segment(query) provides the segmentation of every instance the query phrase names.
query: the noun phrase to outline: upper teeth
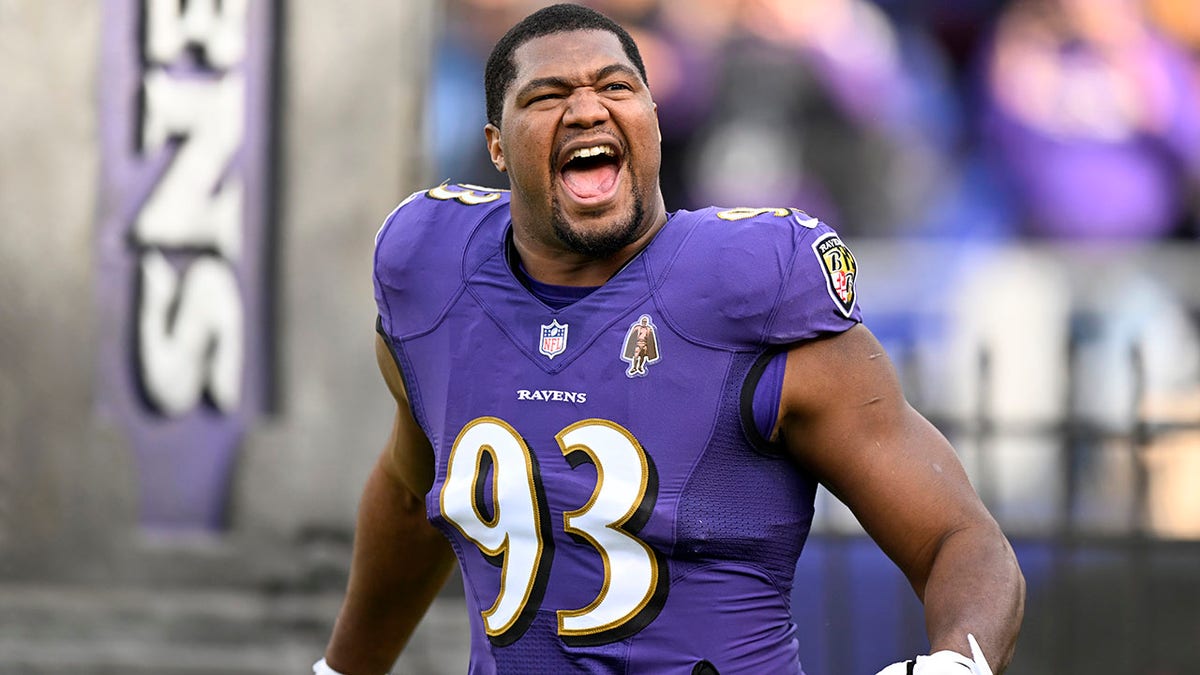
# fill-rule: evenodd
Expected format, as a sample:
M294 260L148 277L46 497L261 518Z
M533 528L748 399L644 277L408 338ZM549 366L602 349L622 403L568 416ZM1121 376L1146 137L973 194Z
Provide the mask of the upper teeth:
M598 145L596 146L581 148L574 151L568 159L571 160L582 158L586 158L601 155L615 156L615 149L609 145Z

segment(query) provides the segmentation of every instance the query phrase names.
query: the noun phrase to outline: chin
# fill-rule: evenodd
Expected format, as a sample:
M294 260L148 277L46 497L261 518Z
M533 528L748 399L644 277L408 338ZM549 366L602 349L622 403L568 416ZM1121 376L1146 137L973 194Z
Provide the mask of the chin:
M640 199L633 199L630 205L621 211L605 217L581 218L570 221L557 203L553 209L552 224L556 236L569 250L592 258L605 258L613 256L638 239L642 232L645 209Z

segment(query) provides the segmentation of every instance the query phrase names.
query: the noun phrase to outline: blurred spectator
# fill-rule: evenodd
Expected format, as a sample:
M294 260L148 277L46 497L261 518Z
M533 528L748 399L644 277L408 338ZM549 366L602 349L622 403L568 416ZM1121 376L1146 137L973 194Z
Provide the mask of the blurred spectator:
M1200 59L1200 4L1190 0L1146 0L1150 17L1161 30L1182 46L1192 51L1194 57Z
M732 16L714 59L716 90L712 117L692 141L685 163L690 185L688 205L798 204L849 234L888 235L921 230L953 173L946 158L961 126L941 56L915 24L897 26L877 6L862 0L742 0ZM668 11L665 15L685 32L692 15Z
M874 0L890 14L920 23L929 31L949 60L956 76L964 76L970 71L972 62L978 54L980 42L985 36L1009 0L957 0L953 2L914 2L910 0Z
M1159 237L1196 231L1197 185L1200 181L1200 59L1190 63L1181 43L1200 53L1200 4L1176 0L1018 0L968 0L950 5L883 0L592 0L588 3L629 26L642 47L660 113L663 135L664 192L673 207L796 203L852 235L936 234L974 237L1016 233L1058 237ZM483 147L482 66L499 27L545 0L447 0L435 61L429 104L430 146L437 178L501 185ZM963 74L980 75L983 139L971 135ZM1002 15L976 69L970 61L986 20Z
M487 124L483 92L484 68L491 49L507 27L524 17L536 3L529 0L447 0L442 6L441 27L434 49L426 117L429 147L436 181L446 180L490 186L507 187L507 179L495 170L486 151L483 128Z
M1154 238L1180 233L1188 227L1188 194L1200 174L1200 95L1187 54L1155 30L1138 0L1016 0L1003 15L987 53L984 71L987 142L1007 177L1027 234L1054 237Z
M660 114L663 137L663 191L673 209L710 205L800 205L850 234L877 235L928 231L934 215L957 189L959 172L952 157L964 126L943 56L917 22L894 23L879 7L865 0L698 0L694 2L647 0L592 0L588 3L629 27L641 47ZM481 98L482 68L499 25L541 3L531 0L451 0L444 5L444 27L435 54L430 101L431 149L437 178L488 184L502 183L488 162L480 131L485 123Z

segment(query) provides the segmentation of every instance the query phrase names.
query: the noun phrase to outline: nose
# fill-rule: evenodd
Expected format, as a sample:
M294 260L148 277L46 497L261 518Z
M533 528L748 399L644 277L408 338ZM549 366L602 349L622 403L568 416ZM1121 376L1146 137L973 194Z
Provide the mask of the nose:
M609 111L600 97L595 91L589 88L582 88L574 91L568 98L563 120L564 125L574 127L591 128L609 120L610 116Z

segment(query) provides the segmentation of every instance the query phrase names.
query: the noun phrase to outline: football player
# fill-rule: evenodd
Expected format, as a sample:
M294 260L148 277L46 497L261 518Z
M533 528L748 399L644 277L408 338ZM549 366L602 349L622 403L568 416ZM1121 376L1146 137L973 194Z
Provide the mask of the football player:
M347 595L318 674L387 672L456 561L463 575L471 626L470 673L801 673L801 644L788 603L795 567L811 525L816 488L823 483L853 510L869 534L905 573L924 604L932 654L887 668L883 673L964 674L1003 670L1012 653L1023 610L1023 579L1007 539L979 500L946 438L907 404L890 361L861 319L852 252L832 229L795 208L747 208L668 212L659 188L660 134L642 60L629 34L599 13L573 5L555 5L528 16L497 43L486 69L487 145L496 168L507 174L512 191L447 183L412 195L388 217L377 237L374 275L379 316L376 356L397 408L391 435L363 494Z

